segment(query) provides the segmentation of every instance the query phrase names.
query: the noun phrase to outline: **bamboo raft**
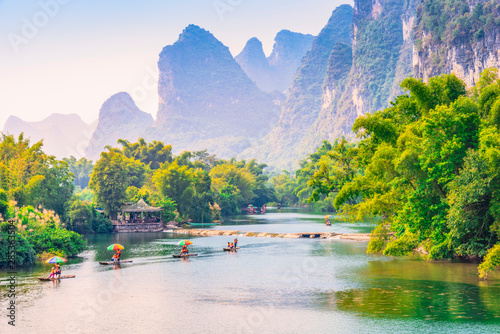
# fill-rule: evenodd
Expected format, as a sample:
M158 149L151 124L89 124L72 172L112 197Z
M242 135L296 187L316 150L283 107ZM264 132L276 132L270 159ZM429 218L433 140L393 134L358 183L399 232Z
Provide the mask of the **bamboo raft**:
M132 260L122 260L120 261L106 261L98 262L102 265L120 265L122 263L130 263L134 261Z
M193 253L189 254L177 254L171 255L175 258L187 258L191 256L198 256L198 253Z
M226 247L222 249L225 251L233 251L239 249L240 249L240 247L232 248L230 248Z
M58 278L39 277L37 278L41 281L51 281L63 279L75 278L75 275L63 275Z

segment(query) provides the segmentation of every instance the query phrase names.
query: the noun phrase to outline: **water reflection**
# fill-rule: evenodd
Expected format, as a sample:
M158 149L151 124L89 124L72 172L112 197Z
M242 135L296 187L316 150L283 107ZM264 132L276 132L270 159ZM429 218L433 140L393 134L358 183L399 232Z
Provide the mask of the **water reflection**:
M217 333L246 328L255 333L332 332L463 332L471 328L481 332L494 332L478 321L496 323L500 312L500 279L494 276L488 283L477 282L476 264L416 261L366 255L366 242L335 240L238 237L241 249L236 252L225 252L221 249L235 236L189 237L194 244L188 250L200 256L186 259L172 258L181 251L176 242L185 237L167 233L124 233L88 236L89 249L76 259L70 259L63 269L63 274L76 274L76 279L40 283L36 277L48 274L50 266L40 265L18 271L18 301L24 315L19 328L25 333L36 333L43 329L52 329L56 321L61 332L174 332L181 327L185 333ZM322 217L290 218L282 223L279 213L266 223L242 226L254 230L261 226L280 227L279 233L305 227L308 232L315 226L323 228ZM133 263L107 266L97 263L109 260L113 252L106 249L112 243L124 244L123 259L132 259Z
M455 321L461 319L466 319L478 321L494 321L500 317L500 302L497 298L500 294L500 288L484 288L476 285L452 282L442 282L422 280L392 279L380 279L369 282L369 287L344 291L339 291L321 294L324 308L336 309L364 315L379 317L406 317L430 320L438 320Z

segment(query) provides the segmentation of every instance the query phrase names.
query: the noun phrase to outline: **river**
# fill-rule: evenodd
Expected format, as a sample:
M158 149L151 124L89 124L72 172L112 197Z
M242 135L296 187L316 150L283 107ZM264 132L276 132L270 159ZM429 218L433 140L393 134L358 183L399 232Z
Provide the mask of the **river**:
M63 266L63 274L74 274L77 278L51 282L41 282L36 279L50 271L50 266L42 265L17 271L16 328L7 325L6 271L2 271L2 304L0 332L35 333L54 331L60 333L240 333L500 333L500 275L495 275L488 282L480 282L476 275L477 263L433 262L366 255L366 242L326 239L296 239L239 237L240 250L236 253L223 252L221 248L234 238L225 236L191 237L190 251L200 255L186 260L175 259L170 256L180 250L176 243L184 237L165 232L147 234L112 234L87 237L89 249ZM282 213L272 209L264 215L239 216L213 228L262 232L369 232L373 226L365 224L334 223L329 228L324 225L322 215L307 213L302 210L282 209ZM133 259L133 263L115 267L99 265L97 261L109 260L112 252L105 249L111 243L120 243L126 247L121 258Z

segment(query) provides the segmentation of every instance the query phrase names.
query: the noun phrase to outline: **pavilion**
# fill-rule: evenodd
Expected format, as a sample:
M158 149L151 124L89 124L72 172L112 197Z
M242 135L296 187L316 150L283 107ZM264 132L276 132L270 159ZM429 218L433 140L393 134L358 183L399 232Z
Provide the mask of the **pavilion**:
M164 225L159 214L163 209L160 207L156 207L150 206L141 198L138 202L122 206L121 210L122 212L121 219L114 224L114 232L152 232L163 231Z

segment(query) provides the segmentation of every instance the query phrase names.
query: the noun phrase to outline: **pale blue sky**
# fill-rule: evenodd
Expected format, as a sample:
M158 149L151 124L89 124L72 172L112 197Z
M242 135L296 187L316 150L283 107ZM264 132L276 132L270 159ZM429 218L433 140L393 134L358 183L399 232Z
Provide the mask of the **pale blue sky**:
M102 104L109 96L120 91L128 91L141 109L155 116L158 102L156 87L156 64L159 53L164 46L174 43L185 26L195 24L207 29L236 55L240 52L249 38L256 37L262 40L266 54L271 53L274 36L282 29L316 35L326 23L332 12L338 5L345 3L353 4L351 0L135 0L0 0L0 131L8 116L12 114L29 121L38 121L53 113L77 113L87 122L95 120Z

